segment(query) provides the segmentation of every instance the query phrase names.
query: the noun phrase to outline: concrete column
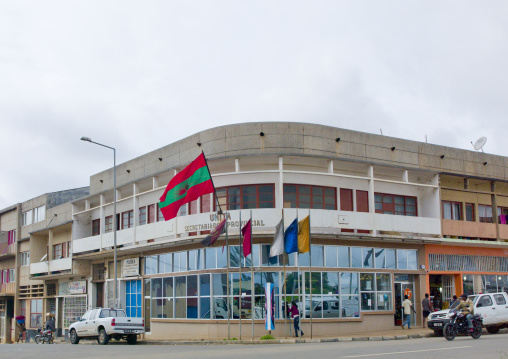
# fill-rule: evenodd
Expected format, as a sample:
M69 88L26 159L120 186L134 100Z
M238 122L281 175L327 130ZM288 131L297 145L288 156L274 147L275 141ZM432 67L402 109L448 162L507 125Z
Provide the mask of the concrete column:
M329 173L333 174L334 172L333 160L329 160L328 163L328 173Z
M51 229L49 230L48 243L48 265L53 259L52 247L53 245L53 229Z
M372 165L370 165L368 170L369 184L368 198L369 202L369 213L371 214L372 218L372 223L374 223L373 218L373 217L375 213L375 193L374 174L374 170ZM372 232L373 236L377 235L377 230L374 228Z
M86 200L85 201L85 208L86 210L90 209L90 200L88 199Z
M496 189L496 185L495 181L491 181L490 183L491 187L491 194L492 210L493 222L496 226L496 237L499 242L499 221L497 213L497 204Z
M159 182L158 177L155 176L152 178L153 182L153 189L155 189L159 187Z
M279 193L278 206L276 203L276 208L284 208L283 193L283 186L284 182L283 177L283 157L281 156L279 156L279 180L278 187Z
M402 177L403 182L409 183L408 170L404 170L403 173L403 179Z
M239 158L235 158L235 172L240 172L240 167Z
M105 210L104 206L105 202L105 195L101 194L103 195L100 195L100 233L101 237L102 235L105 231Z
M139 224L139 199L138 195L139 189L139 185L135 183L133 185L133 231L133 246L136 242L136 228Z

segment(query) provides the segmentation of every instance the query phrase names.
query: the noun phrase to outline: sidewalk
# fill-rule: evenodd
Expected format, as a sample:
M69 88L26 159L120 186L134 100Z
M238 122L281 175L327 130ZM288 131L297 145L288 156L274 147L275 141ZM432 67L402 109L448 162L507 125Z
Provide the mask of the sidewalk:
M240 340L154 340L144 339L138 341L138 345L207 345L256 344L286 344L309 343L332 342L365 341L400 340L415 339L434 336L433 331L426 328L416 327L413 329L407 329L395 328L391 330L356 333L341 336L319 337L314 336L312 339L307 335L306 336L297 338L288 336L288 338L276 338L272 340L261 340L258 338L251 340L249 336L245 336ZM80 344L97 344L97 340L80 341ZM55 340L55 344L70 344L59 338ZM112 340L109 344L125 344L125 341L118 341Z

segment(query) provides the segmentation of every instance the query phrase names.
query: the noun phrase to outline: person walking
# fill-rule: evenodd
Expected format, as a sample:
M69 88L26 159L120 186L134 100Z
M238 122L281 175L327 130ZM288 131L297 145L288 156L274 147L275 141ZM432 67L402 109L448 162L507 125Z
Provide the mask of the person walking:
M427 318L433 310L433 307L429 297L429 293L425 293L425 298L422 300L423 328L427 327L425 325Z
M402 329L404 329L404 327L407 323L408 329L410 329L411 311L412 310L416 313L412 305L412 302L409 300L408 295L405 295L404 298L405 299L402 304L405 322L401 325Z
M300 313L298 309L298 307L295 301L292 301L291 306L290 312L292 319L293 317L295 333L295 337L298 337L298 332L300 331L302 337L304 334L299 325L299 321Z
M26 330L25 323L25 317L21 315L17 317L16 318L16 327L17 327L19 332L18 334L17 343L19 344L20 340L23 343L25 340L25 334Z

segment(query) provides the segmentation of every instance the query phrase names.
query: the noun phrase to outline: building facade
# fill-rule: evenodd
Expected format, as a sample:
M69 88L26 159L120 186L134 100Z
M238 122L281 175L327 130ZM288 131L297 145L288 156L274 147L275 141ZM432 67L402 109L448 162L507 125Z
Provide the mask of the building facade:
M508 191L506 185L508 158L319 125L281 122L236 124L206 130L117 166L117 210L114 214L113 168L91 176L89 192L77 191L68 199L50 207L45 196L0 211L0 267L10 281L1 285L0 311L12 316L25 313L31 331L39 325L43 313L55 313L59 336L65 334L70 324L90 308L120 306L130 316L144 317L147 339L258 337L264 335L264 285L270 281L275 286L275 337L289 335L292 326L284 317L286 303L296 301L301 311L303 331L313 335L330 336L344 333L390 329L401 324L401 303L406 293L415 304L417 314L412 317L413 324L421 324L421 299L429 292L437 308L446 308L453 295L508 290ZM168 182L202 152L206 155L216 191L182 207L177 218L165 222L157 205ZM310 215L312 252L270 258L269 253L276 225L283 219L285 227ZM244 258L241 250L240 229L250 218L253 224L253 254ZM212 247L204 247L200 241L225 217L229 228ZM118 298L115 304L114 226L116 221ZM11 266L15 271L12 283Z
M481 188L455 190L453 181L505 184L506 158L312 124L282 123L257 123L232 125L207 130L117 166L117 231L119 287L119 303L129 314L144 317L148 339L184 338L226 338L229 334L237 338L243 325L244 337L264 335L264 283L273 282L275 287L276 319L275 335L283 337L291 325L284 323L284 303L295 300L301 307L303 332L310 331L311 311L314 335L330 335L376 329L389 329L401 323L400 306L405 292L416 303L417 313L413 320L416 325L421 321L421 300L426 292L432 293L434 300L444 308L451 295L470 290L477 292L492 287L492 278L496 277L496 289L503 288L503 264L507 256L501 223L484 223L482 214L495 196L502 203L503 185L493 194ZM113 174L111 169L90 177L90 195L73 202L73 245L75 257L90 261L93 274L89 280L88 301L94 305L114 306L113 219ZM169 180L201 152L205 152L217 191L182 207L178 218L165 222L157 208L158 200ZM311 219L312 254L289 255L287 259L268 256L276 225L283 217L286 228L296 218L301 219L309 214ZM204 248L199 242L223 217L216 214L219 204L228 220L228 244L224 250L225 235L212 248ZM461 223L451 222L448 202L459 201L454 196L469 196L475 191L484 191L490 201L463 199ZM253 254L244 259L239 246L239 228L251 217L253 221ZM474 255L479 267L471 268L439 267L442 255L447 265L453 262L446 254ZM492 271L486 271L479 261L480 252L486 258L498 257ZM465 203L474 203L474 221L465 221L472 216Z

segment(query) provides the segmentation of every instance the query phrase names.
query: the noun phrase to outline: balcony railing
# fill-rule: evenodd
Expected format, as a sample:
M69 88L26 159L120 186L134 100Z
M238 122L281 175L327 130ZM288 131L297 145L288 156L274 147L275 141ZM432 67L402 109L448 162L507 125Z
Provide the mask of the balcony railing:
M72 257L68 257L66 258L62 258L53 260L46 262L47 261L35 263L30 264L30 275L41 274L46 274L50 272L54 272L68 270L72 269Z
M2 242L4 243L0 243L0 256L5 256L14 255L16 254L16 250L15 243L11 244L6 243L8 242Z
M10 282L12 283L4 283L0 285L0 294L5 295L10 295L10 294L14 295L15 293L15 282Z
M340 234L342 229L369 231L378 231L381 236L397 235L425 237L436 237L441 235L441 222L440 218L414 217L382 214L325 210L310 210L311 216L311 232L318 234ZM220 222L215 213L206 213L179 217L166 222L158 222L117 231L117 245L134 245L139 242L155 239L171 239L178 235L184 238L188 236L188 232L200 232L212 229ZM275 227L281 219L282 209L252 209L253 232L260 234L273 234ZM113 246L113 232L73 240L73 253L80 253L107 248ZM228 211L229 234L237 234L239 230L240 211L242 224L250 218L251 210ZM308 209L284 209L284 220L286 228L297 216L301 220L310 213Z
M497 238L496 229L496 225L491 223L484 223L474 222L455 220L449 220L443 219L442 222L443 235L452 236L462 237L481 238L488 238L495 239ZM500 236L502 227L508 227L507 225L500 225ZM506 237L508 240L508 231L506 231Z

